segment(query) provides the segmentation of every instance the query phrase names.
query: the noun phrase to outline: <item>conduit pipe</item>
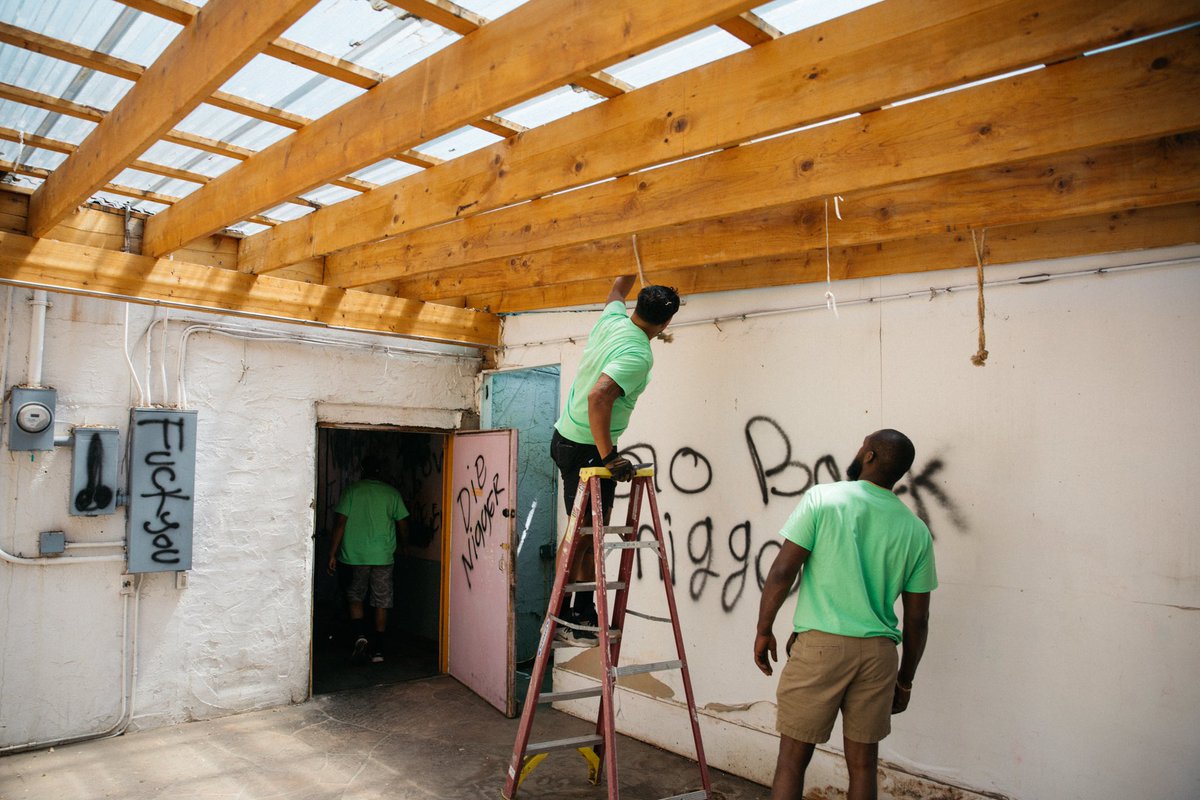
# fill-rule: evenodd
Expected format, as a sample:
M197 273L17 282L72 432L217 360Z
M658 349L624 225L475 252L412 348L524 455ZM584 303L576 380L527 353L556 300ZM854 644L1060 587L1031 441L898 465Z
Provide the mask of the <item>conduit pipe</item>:
M131 627L129 616L130 594L123 595L122 622L121 678L121 703L116 722L108 728L99 732L32 742L0 748L0 756L57 746L113 737L123 734L132 720L134 709L133 701L137 678L138 628L141 583L139 575L135 580L133 591L133 618Z
M1184 256L1184 257L1106 267L1090 268L1059 273L1040 273L1013 278L985 281L983 285L988 288L1022 285L1034 285L1061 279L1068 279L1179 266L1200 266L1200 256ZM727 314L715 317L675 322L670 325L670 331L703 325L718 325L731 322L743 322L750 319L806 312L817 312L827 310L827 304L823 301L813 304ZM953 285L839 301L838 307L845 307L919 298L930 299L939 295L965 291L975 291L979 284L973 283ZM523 342L502 346L504 350L579 342L586 339L587 333L549 339ZM518 316L532 314L565 313L558 309L541 311L514 312L501 316ZM578 309L566 313L588 313L592 309Z
M33 291L29 303L32 309L28 364L28 373L27 386L40 387L42 379L46 318L46 311L50 304L47 292L39 289Z

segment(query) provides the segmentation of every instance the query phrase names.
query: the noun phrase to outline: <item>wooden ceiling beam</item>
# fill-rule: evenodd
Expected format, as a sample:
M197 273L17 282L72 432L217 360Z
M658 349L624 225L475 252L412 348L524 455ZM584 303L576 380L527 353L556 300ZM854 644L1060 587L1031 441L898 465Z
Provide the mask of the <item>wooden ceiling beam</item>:
M1113 42L1114 30L1139 34L1172 26L1188 14L1200 15L1200 1L1186 0L1187 7L1157 4L1150 8L1123 0L1049 0L890 0L657 83L532 130L512 142L499 143L247 240L242 269L256 272L487 211L792 128L879 106L882 98L898 100ZM982 28L991 35L969 49L957 45Z
M326 261L331 285L357 286L615 236L621 236L690 220L705 219L912 181L1005 163L1171 135L1196 127L1192 98L1200 94L1200 30L1193 29L1063 63L1004 80L719 152L707 156L425 230L392 241L333 254Z
M486 18L447 0L387 0L388 3L415 16L441 26L462 36L466 36L489 22Z
M501 137L506 138L525 132L528 128L519 124L495 115L489 115L473 122L472 126Z
M118 77L133 82L137 82L147 69L132 62L0 22L0 42ZM295 130L311 122L307 118L223 92L216 92L205 101L218 107Z
M278 38L266 45L265 54L288 62L316 73L365 89L371 88L384 78L382 74L337 57L284 38ZM115 0L122 4L151 15L185 26L191 21L200 10L199 6L180 0Z
M251 276L231 270L112 251L9 233L0 233L0 282L96 296L268 318L491 348L499 343L500 327L498 318L486 313L394 298L364 292L348 291L269 276Z
M488 23L486 18L446 0L387 0L390 4L415 16L432 22L463 36L467 36ZM631 90L629 85L602 71L579 77L574 83L603 97L610 98Z
M778 38L783 35L781 31L773 26L757 15L748 11L717 24L719 27L734 36L747 45L754 46L768 42Z
M1189 203L987 229L984 262L988 266L1140 250L1151 248L1200 243L1200 204ZM882 243L835 248L830 257L835 281L972 267L976 266L970 232L960 231L934 234ZM652 280L675 287L684 295L819 282L826 279L826 264L823 250L814 250L799 255L722 263L656 273ZM611 287L610 277L573 283L472 294L459 301L500 314L601 303Z
M840 220L831 213L829 240L831 247L856 246L973 227L1008 225L1196 201L1200 201L1200 132L1180 136L959 173L896 186L880 192L868 191L845 194ZM656 281L661 272L739 260L790 257L825 246L824 201L817 200L765 210L675 225L638 234L638 248L648 280ZM417 279L391 282L391 292L414 299L434 300L616 276L628 273L635 262L630 237L618 237L436 272Z
M754 0L679 0L670 4L645 3L640 0L612 0L601 15L590 4L571 0L546 0L527 4L424 60L419 69L405 71L266 149L147 223L144 247L153 255L169 252L236 219L261 210L341 174L346 174L560 85L750 7ZM548 60L548 50L559 55Z

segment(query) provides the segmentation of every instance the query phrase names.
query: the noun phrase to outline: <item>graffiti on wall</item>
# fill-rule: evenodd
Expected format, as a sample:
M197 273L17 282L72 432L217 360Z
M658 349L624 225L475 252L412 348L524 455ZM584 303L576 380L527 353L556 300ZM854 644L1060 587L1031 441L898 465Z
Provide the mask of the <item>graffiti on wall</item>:
M661 470L658 447L644 441L620 448L632 462L655 465L656 489L661 493L660 508L677 498L680 503L695 508L719 481L750 478L757 489L756 504L767 508L784 502L790 510L813 485L842 481L843 471L836 457L826 452L807 460L798 452L784 427L770 416L751 416L743 426L747 460L738 468L689 445L675 449ZM677 513L668 510L662 512L663 533L672 581L684 587L692 600L698 602L707 596L715 597L725 612L731 612L748 596L747 586L756 584L760 593L780 545L777 526L769 530L756 529L752 519L738 519L731 524L715 522L713 512L684 522ZM939 480L946 468L944 459L936 457L915 466L894 490L936 534L943 530L944 521L960 532L968 531L967 519ZM647 567L658 574L653 559L644 567L640 549L636 555L636 578L643 579ZM638 538L653 539L653 528L643 515ZM684 559L686 574L681 574L677 565ZM618 492L618 496L628 496L628 485Z
M486 547L489 535L495 529L494 518L501 506L500 497L506 490L500 486L501 474L497 471L489 470L484 455L479 454L473 463L466 468L470 474L468 483L459 490L454 501L466 534L464 554L460 557L469 590L473 572L479 559L479 555Z

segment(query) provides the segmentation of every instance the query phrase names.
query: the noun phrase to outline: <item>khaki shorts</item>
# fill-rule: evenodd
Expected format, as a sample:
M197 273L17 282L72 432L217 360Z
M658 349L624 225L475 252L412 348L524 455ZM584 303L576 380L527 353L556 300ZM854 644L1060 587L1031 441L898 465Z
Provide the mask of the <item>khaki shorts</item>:
M891 729L891 711L898 670L898 655L895 641L886 637L862 638L840 636L819 631L806 631L796 635L779 681L777 727L779 732L801 742L823 743L829 740L839 708L843 715L843 734L849 740L867 744L878 742L887 736Z

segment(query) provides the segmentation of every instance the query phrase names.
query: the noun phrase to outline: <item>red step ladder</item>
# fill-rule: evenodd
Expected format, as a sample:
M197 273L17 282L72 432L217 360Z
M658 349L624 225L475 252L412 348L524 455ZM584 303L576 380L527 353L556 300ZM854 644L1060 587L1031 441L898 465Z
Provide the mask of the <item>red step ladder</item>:
M619 800L614 702L614 687L619 676L680 669L691 724L702 789L674 795L661 800L710 800L711 787L680 626L653 483L654 467L640 466L633 478L625 527L604 527L599 480L612 478L607 468L586 468L580 471L580 483L560 552L557 573L539 644L502 797L506 800L514 800L521 782L550 752L576 749L588 760L590 782L597 785L603 775L607 778L609 800ZM599 686L576 690L542 693L541 688L552 650L564 646L579 646L555 641L558 626L597 633L602 675ZM535 743L528 742L538 704L599 696L601 701L594 735ZM621 635L628 614L654 622L671 623L678 658L661 662L619 666ZM670 617L657 617L631 610L627 607L635 550L643 547L656 552ZM580 521L586 504L590 503L594 538L595 582L568 583L570 566L581 539ZM563 620L555 615L566 593L595 590L598 625L594 627ZM654 540L638 540L640 514L643 497L648 497L654 530ZM621 551L618 578L614 583L606 580L605 555L612 550ZM608 591L616 591L610 615Z

